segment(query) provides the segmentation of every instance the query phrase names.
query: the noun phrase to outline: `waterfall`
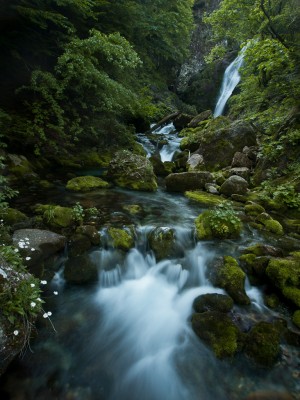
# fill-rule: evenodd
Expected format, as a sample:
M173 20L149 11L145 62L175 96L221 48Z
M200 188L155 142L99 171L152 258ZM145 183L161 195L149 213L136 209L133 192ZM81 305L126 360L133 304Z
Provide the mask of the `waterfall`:
M239 54L230 65L226 68L220 92L214 113L214 117L220 116L223 112L226 104L233 91L239 82L241 77L240 78L239 70L243 63L244 57L244 53L247 47L243 47L243 48Z

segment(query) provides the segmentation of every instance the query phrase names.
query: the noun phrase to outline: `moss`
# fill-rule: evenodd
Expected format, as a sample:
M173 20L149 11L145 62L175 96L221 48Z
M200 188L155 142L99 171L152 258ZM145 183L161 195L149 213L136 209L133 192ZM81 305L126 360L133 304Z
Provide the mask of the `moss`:
M266 220L264 224L265 229L270 232L275 234L278 235L282 236L284 233L283 227L282 226L279 222L279 221L271 219L272 220Z
M223 313L215 311L209 311L199 314L194 314L192 317L192 326L196 334L210 346L215 354L218 358L231 357L238 351L239 347L240 333L238 329L227 315Z
M43 220L44 222L52 227L62 228L66 228L72 226L74 223L74 216L73 211L71 208L58 206L49 206L46 210L43 215Z
M5 209L1 210L0 217L0 219L3 219L4 224L8 225L12 225L23 222L28 220L28 218L25 214L18 210L13 208L3 208Z
M296 327L297 326L299 329L300 327L300 310L298 310L294 312L292 319L292 321Z
M77 177L72 179L67 182L66 188L69 190L79 192L85 192L95 190L102 188L106 188L110 186L110 184L100 178L92 176L80 176L82 177Z
M202 313L208 311L218 311L224 313L228 313L233 307L234 303L232 299L232 298L227 295L214 293L210 293L208 294L200 295L194 300L193 305L194 310L198 313Z
M279 299L277 295L275 294L272 294L265 296L265 303L268 307L272 309L276 309L279 305Z
M300 307L300 289L296 287L291 287L287 286L283 288L282 293L285 297L287 299L294 303L297 307Z
M44 189L47 189L55 187L53 186L55 185L47 180L40 180L38 184L39 186L40 187Z
M210 193L205 192L201 191L187 191L183 194L190 199L194 200L208 207L215 206L224 202L224 199L219 196L210 194Z
M266 322L259 322L254 326L248 334L247 337L245 349L246 354L257 363L263 366L270 367L276 362L280 353L280 337L281 329L273 324Z
M196 235L199 240L209 240L215 238L223 239L230 238L236 238L240 235L242 228L241 222L234 212L231 208L222 208L224 204L221 204L212 210L208 210L204 212L197 217L195 221Z
M245 213L250 216L256 216L264 212L265 212L265 210L261 205L254 203L250 204L246 204L245 209Z
M109 152L102 152L101 150L101 153L96 151L86 151L81 153L80 153L77 158L82 165L86 167L107 167L112 157L111 153Z
M124 204L123 209L127 211L132 215L134 215L138 214L142 211L142 207L139 205L134 204L132 205L125 205Z
M134 247L134 239L131 233L130 234L127 230L118 228L111 227L108 229L108 233L111 239L112 246L115 248L118 248L122 250L126 251L130 250L130 248Z
M239 257L239 259L243 268L245 269L248 274L252 274L253 272L253 266L255 262L256 258L255 254L243 254L243 255Z
M174 247L176 238L175 237L175 230L167 227L157 227L150 233L149 238L149 243L150 247L154 252L157 260L173 257L175 248Z

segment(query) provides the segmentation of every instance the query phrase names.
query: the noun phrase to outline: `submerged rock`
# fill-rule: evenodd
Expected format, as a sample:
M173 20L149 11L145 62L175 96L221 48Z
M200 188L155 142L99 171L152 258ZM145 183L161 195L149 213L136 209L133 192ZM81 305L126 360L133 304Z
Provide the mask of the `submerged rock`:
M76 284L84 284L98 281L98 269L96 265L92 261L88 255L79 255L79 256L68 259L65 264L64 272L64 276L65 280L69 283Z
M202 313L208 311L216 311L220 312L225 313L229 312L233 307L234 303L231 297L227 295L215 293L210 293L208 294L200 295L194 300L193 305L194 310L198 313Z
M127 228L118 228L110 227L109 229L108 227L109 243L115 248L120 249L124 251L128 251L132 248L134 247L134 239L133 234L131 230Z
M167 227L156 227L149 235L149 242L150 248L154 251L157 261L167 258L174 257L175 253L175 245L176 239L175 234L175 230L171 228Z

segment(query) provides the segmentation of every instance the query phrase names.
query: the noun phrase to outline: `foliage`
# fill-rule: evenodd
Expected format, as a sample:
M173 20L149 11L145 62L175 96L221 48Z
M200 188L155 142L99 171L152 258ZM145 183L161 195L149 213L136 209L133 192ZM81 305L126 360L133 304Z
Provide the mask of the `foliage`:
M300 193L296 192L295 186L289 183L285 184L277 185L274 188L274 182L270 181L265 181L262 185L263 190L260 194L260 197L264 200L272 200L284 207L299 209L300 207Z
M241 226L241 222L236 212L233 208L231 202L223 202L215 207L213 211L209 214L209 222L212 229L217 232L221 235L225 234L231 230L235 231L239 230Z

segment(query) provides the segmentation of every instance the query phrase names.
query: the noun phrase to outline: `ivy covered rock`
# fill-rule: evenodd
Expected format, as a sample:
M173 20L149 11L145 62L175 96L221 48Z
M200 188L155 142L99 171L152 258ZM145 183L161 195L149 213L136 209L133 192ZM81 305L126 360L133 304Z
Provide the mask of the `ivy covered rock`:
M227 295L215 293L211 293L207 294L201 295L194 300L193 305L194 310L198 313L202 313L208 311L216 311L224 313L228 313L233 307L234 303L231 297Z
M109 244L113 246L112 247L123 250L124 251L128 251L132 248L134 247L134 239L133 234L131 230L127 228L119 228L111 227L107 230L109 237Z
M161 260L167 258L174 257L175 253L175 246L176 238L174 229L167 227L156 227L149 235L149 246L153 251L155 255L157 260Z
M213 181L213 178L210 172L206 171L192 172L173 173L167 176L165 182L167 190L173 192L184 192L190 190L205 189L205 185Z
M22 212L16 209L7 207L9 208L0 209L0 219L2 219L4 223L4 224L12 226L13 225L24 222L28 221L28 217Z
M134 154L127 150L121 150L116 153L110 163L108 169L107 178L112 180L118 186L134 190L149 191L155 191L157 188L157 183L151 162L145 157Z
M275 287L279 289L282 294L285 298L293 303L298 307L300 307L300 260L296 257L294 258L274 258L270 260L268 265L266 269L266 274Z
M218 358L232 357L239 349L242 335L237 327L227 315L221 312L215 311L205 311L207 312L193 314L192 319L192 327L198 337L208 344Z
M69 190L77 192L86 192L103 188L106 188L110 186L110 184L100 178L92 176L79 176L81 177L76 177L68 181L66 187Z
M270 367L276 362L279 356L280 352L280 341L281 329L278 325L266 322L259 322L251 328L250 332L247 335L245 346L245 353L254 361L258 364L263 366Z
M217 206L211 210L206 210L196 218L195 223L196 231L196 235L197 239L202 240L209 240L214 238L223 239L232 238L236 238L240 235L242 228L242 224L239 218L236 213L233 209L230 204L224 202Z
M209 278L214 285L219 287L225 289L231 298L238 304L246 305L250 304L250 300L246 293L245 288L245 281L246 275L240 267L237 261L233 257L225 256L217 260L210 266L209 271Z

